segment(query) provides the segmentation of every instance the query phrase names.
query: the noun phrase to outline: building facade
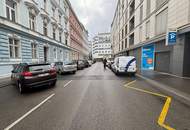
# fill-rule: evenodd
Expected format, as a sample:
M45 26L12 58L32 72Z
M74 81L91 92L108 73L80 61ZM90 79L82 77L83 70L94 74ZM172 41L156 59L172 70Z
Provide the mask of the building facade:
M87 47L88 47L88 32L83 25L79 20L71 5L69 1L67 1L69 6L69 38L70 46L76 50L73 50L71 54L72 55L72 59L75 60L83 59L89 55L89 51Z
M64 0L1 0L0 3L0 75L6 75L10 73L14 64L25 62L29 63L34 62L52 62L70 60L69 53L73 50L70 46L70 43L68 42L69 34L69 8L67 2Z
M92 45L92 58L95 59L110 58L112 57L112 50L111 46L110 33L99 33L98 35L93 38Z
M149 0L118 0L117 6L111 27L111 38L113 50L115 56L120 55L132 55L136 57L139 70L154 70L169 73L180 76L189 77L190 75L190 70L187 65L190 65L190 61L187 56L190 56L189 46L190 28L190 0L184 0L183 1L177 0L155 0L157 1ZM168 45L169 31L174 31L177 35L175 44Z

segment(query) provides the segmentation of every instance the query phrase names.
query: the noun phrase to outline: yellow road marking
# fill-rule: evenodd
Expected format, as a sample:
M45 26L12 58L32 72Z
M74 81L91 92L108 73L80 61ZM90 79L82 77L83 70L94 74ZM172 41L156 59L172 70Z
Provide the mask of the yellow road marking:
M129 86L135 83L137 81L135 80L131 82L125 85L123 85L127 88L135 90L141 92L146 93L152 95L161 97L166 98L166 101L163 107L159 117L158 120L158 124L162 127L168 130L174 130L176 129L172 128L169 126L165 124L164 125L165 119L166 118L170 105L171 101L171 97L170 97L157 93L145 90Z

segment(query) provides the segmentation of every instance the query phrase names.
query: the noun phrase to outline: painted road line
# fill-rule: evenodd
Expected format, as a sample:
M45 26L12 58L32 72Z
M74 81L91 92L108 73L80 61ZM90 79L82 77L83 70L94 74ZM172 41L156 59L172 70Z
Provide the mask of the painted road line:
M170 105L171 101L171 97L166 96L161 94L149 91L137 88L129 86L130 85L136 82L137 81L133 81L123 86L127 87L125 88L133 89L133 90L145 93L156 96L166 98L166 101L163 108L162 109L162 110L158 119L158 124L162 127L168 130L174 130L176 129L172 128L169 126L165 124L164 125L165 119L166 118Z
M145 90L133 87L127 86L124 87L128 88L138 91L149 94L156 96L167 98L167 96L160 94L152 92Z
M68 86L72 81L71 79L69 82L64 85L64 88Z
M172 128L169 126L165 124L164 124L166 116L168 112L171 101L171 98L169 97L167 97L167 99L161 113L158 120L158 124L168 130L174 130L176 129Z
M137 81L135 80L133 81L132 81L126 84L126 86L129 86L135 83Z
M21 121L29 115L36 110L46 102L52 98L55 94L52 94L49 96L36 106L29 111L21 117L14 122L4 129L5 130L10 130L12 128Z

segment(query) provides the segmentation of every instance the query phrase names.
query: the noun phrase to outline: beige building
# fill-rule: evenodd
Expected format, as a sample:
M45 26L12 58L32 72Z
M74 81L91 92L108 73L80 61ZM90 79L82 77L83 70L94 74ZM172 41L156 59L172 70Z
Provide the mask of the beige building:
M118 0L117 6L111 27L111 38L113 49L114 55L134 55L137 59L139 69L151 69L164 72L171 73L181 76L190 76L190 70L188 67L189 62L187 58L190 54L190 53L187 49L190 47L189 43L190 31L190 0ZM168 37L170 32L175 32L177 38L175 43L170 46L171 39L170 41ZM152 57L144 57L144 50L150 49L152 47ZM146 61L148 61L149 66L147 66Z

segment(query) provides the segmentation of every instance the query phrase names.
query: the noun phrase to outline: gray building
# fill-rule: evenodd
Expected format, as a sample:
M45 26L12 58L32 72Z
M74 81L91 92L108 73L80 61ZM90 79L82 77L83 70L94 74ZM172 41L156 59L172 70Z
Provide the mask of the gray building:
M190 77L190 70L188 67L190 62L188 58L190 55L189 47L190 27L190 0L184 0L183 1L177 0L158 0L154 1L150 0L118 0L117 6L114 17L111 27L111 38L113 50L115 56L120 55L132 55L136 57L139 70L152 70L169 73L180 76L186 77ZM174 32L177 36L177 41L173 44L168 44L169 37L170 32Z

